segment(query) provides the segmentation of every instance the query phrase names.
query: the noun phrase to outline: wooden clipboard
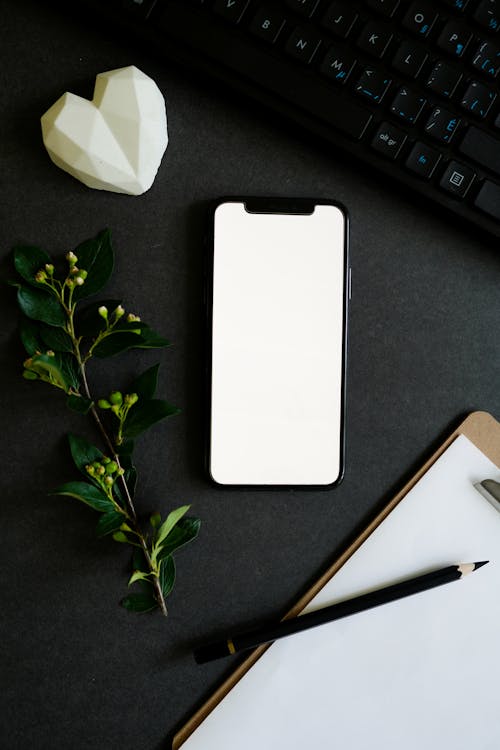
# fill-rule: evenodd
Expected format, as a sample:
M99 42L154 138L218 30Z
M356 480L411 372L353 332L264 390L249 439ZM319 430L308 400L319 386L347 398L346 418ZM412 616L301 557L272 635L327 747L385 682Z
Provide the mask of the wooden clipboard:
M459 435L464 435L488 458L500 469L500 423L487 412L472 412L439 447L428 460L390 501L357 538L300 599L285 616L285 619L296 617L364 542L406 495L448 447ZM194 731L243 676L256 662L270 645L258 647L219 687L175 735L172 744L173 750L178 750Z

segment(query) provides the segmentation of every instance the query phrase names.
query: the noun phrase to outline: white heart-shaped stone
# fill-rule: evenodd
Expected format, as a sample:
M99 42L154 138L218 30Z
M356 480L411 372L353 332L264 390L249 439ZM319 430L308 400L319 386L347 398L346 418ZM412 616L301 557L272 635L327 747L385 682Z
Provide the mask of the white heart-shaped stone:
M119 69L97 74L93 101L88 100L67 92L57 100L41 118L43 140L50 157L55 164L91 188L139 196L151 187L168 143L167 121L164 98L155 82L133 65Z

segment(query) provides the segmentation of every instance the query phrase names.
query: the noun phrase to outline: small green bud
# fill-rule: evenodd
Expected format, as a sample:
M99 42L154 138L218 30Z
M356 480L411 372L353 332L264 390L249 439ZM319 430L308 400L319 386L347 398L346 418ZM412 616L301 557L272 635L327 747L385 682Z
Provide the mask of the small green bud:
M49 264L45 264L45 270L49 276L52 276L54 272L54 266L55 265L47 263Z
M98 470L101 464L97 461L94 461L92 464L93 468L97 470Z
M88 276L88 272L86 270L82 269L81 269L79 273L80 276L85 280L87 277Z
M117 472L118 477L119 476L123 476L124 472L125 473L123 468L120 467Z
M140 322L141 318L137 315L130 313L127 316L127 321L130 322Z
M23 362L23 366L27 369L28 369L32 366L33 362L32 357L28 358Z
M75 284L73 280L69 278L66 280L66 284L70 289L74 288Z
M105 477L104 481L107 486L112 486L114 481L112 477L108 475L108 476Z
M139 399L138 395L135 393L131 393L133 394L127 394L126 398L127 402L130 406L134 405Z
M80 275L79 275L75 277L75 281L76 285L80 286L84 284L84 278Z
M114 311L114 315L116 319L117 319L121 318L124 314L125 312L124 308L120 305L118 305Z
M106 471L104 466L100 465L99 466L97 470L97 474L100 476L102 476L104 475Z
M70 273L74 276L76 276L78 274L79 274L80 269L76 266L73 266L70 271Z
M66 258L70 264L71 266L75 265L78 260L77 256L71 251L67 253Z
M111 404L105 399L100 399L99 398L98 403L99 408L103 409L107 409L111 408Z
M33 380L38 379L38 375L34 372L30 370L26 369L23 372L23 377L28 380Z
M50 357L55 357L55 352L52 350L47 350L46 355Z
M43 270L42 269L37 272L35 276L35 280L39 283L43 283L46 281L47 277L47 273Z
M109 319L108 318L108 311L107 307L103 305L98 308L98 312L101 317L105 320Z
M123 402L123 398L122 393L118 391L115 391L110 394L109 399L110 403L114 405L121 405Z
M107 456L103 456L101 460L101 463L104 465L106 465L110 463L111 461L111 459Z
M118 464L114 461L110 461L106 466L105 470L108 475L110 475L116 472L118 468Z
M160 513L155 513L151 515L150 520L151 526L154 528L158 528L161 524L161 517Z
M112 406L111 405L111 409L114 414L118 416L120 412L120 405L116 404Z
M93 465L87 465L86 464L85 469L90 476L94 476L95 474L95 469Z

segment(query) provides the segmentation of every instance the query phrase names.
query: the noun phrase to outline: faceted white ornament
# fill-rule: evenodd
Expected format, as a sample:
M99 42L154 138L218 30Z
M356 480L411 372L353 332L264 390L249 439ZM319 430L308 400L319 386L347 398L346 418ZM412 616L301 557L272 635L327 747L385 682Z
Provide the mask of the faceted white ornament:
M97 74L93 101L87 100L68 92L61 96L41 118L43 140L50 157L55 164L91 188L139 196L151 187L168 143L167 122L164 98L155 82L133 65L123 68Z

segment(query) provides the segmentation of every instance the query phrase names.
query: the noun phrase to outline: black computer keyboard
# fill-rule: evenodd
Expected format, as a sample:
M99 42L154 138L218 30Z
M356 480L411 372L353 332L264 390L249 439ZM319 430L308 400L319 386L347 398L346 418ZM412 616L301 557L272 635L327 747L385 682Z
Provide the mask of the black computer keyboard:
M216 78L234 90L250 96L312 134L382 173L391 181L405 186L430 199L438 209L446 209L496 236L500 236L500 95L497 82L500 70L500 0L450 0L411 2L400 0L343 0L150 0L79 0L79 6L126 26L159 53L205 75Z

